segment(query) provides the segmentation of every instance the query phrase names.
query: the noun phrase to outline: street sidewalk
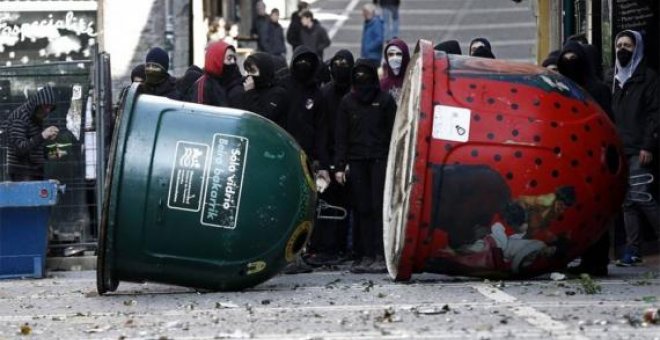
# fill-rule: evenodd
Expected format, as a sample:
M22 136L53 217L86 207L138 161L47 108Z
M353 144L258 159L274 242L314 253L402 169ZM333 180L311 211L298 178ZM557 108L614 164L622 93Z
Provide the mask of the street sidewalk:
M392 282L386 275L355 275L341 270L295 275L280 275L261 285L243 292L209 292L180 287L150 283L140 284L122 282L115 293L101 297L95 292L95 271L52 272L47 279L0 281L0 339L16 338L22 332L37 338L89 339L94 338L119 339L129 338L160 339L256 338L263 339L453 339L476 338L615 338L658 339L660 326L645 324L642 317L647 308L660 308L660 269L656 267L611 268L612 276L602 280L571 280L553 281L546 276L537 280L494 282L468 278L426 274L415 275L412 281L405 283Z

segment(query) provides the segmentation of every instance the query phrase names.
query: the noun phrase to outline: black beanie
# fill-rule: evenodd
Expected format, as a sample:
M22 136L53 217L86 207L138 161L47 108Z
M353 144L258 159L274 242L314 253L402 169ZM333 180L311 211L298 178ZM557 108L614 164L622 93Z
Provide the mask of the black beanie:
M138 77L144 80L145 79L146 79L145 69L145 65L143 64L139 64L132 69L131 76L131 80L132 80L137 77Z
M165 51L161 48L157 47L153 47L148 53L146 57L146 63L151 63L149 62L155 63L161 66L166 70L169 70L169 57L166 51Z

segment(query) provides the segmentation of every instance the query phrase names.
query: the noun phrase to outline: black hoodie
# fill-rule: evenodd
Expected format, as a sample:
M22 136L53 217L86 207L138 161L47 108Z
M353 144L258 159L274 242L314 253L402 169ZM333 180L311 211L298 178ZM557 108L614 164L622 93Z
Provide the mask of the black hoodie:
M259 76L255 78L255 88L241 94L237 102L237 108L253 112L261 115L275 122L280 126L284 126L284 121L288 108L288 100L286 92L282 87L276 85L275 78L275 68L272 56L266 53L259 52L249 56L246 60L245 64L254 63L259 70Z
M196 81L204 74L204 71L199 67L195 65L191 65L186 71L183 76L176 81L176 88L179 93L183 98L187 98L190 96L191 90Z
M55 105L56 101L55 94L52 87L46 86L41 89L35 94L28 98L27 102L20 106L11 113L7 119L7 140L8 144L7 157L8 170L10 174L24 175L36 179L43 177L44 165L46 161L44 148L46 142L42 135L44 127L43 122L34 117L38 107L42 105Z
M376 92L369 98L363 98L354 86L351 92L343 97L339 107L335 135L335 164L339 169L343 169L349 160L360 160L387 159L391 135L397 108L394 98L387 92L381 91L379 86L376 66L370 61L363 59L358 59L353 70L353 82L355 82L355 76L360 69L370 72Z
M334 161L335 157L335 128L337 120L337 115L340 103L344 96L349 93L351 82L351 75L354 64L354 57L350 51L343 49L336 53L330 61L330 71L333 76L332 80L321 88L325 122L323 125L323 135L324 139L323 144L328 152L328 161ZM333 61L338 58L342 58L347 60L349 64L349 71L348 76L344 79L339 79L342 75L336 74L333 65ZM333 164L323 164L323 168L334 168Z
M593 73L594 68L592 64L592 61L585 50L583 45L575 41L569 41L564 46L559 55L557 62L558 71L563 75L569 78L582 87L588 92L608 115L612 120L612 99L608 87L596 77ZM578 57L572 62L567 61L564 57L568 53L573 53Z
M323 138L321 131L321 126L323 122L323 115L321 93L315 79L315 75L320 62L315 53L303 45L296 48L293 54L290 70L291 75L285 84L287 95L289 102L285 125L285 129L292 135L301 146L311 160L318 160L323 164L327 164L327 156L322 145ZM311 67L305 75L295 66L297 61L307 59L311 63Z

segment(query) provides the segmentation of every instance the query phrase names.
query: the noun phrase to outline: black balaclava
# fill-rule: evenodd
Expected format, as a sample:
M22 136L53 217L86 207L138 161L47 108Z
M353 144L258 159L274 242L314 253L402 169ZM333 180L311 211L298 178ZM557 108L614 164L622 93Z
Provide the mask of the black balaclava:
M293 66L291 71L294 78L298 81L303 83L307 83L314 80L315 70L315 65L318 64L314 62L313 58L316 58L310 54L302 56L293 62Z
M222 86L226 87L238 79L242 77L240 70L237 64L233 63L234 64L225 64L223 68L223 72L221 76L217 78Z
M354 66L354 58L351 52L344 49L337 52L331 60L330 67L331 74L336 86L340 89L349 89L351 82L351 73Z
M253 78L256 89L268 88L273 84L274 78L274 70L275 68L273 58L271 55L262 52L258 52L249 56L244 63L244 69ZM258 71L258 76L253 75L253 71Z
M434 50L438 51L442 51L446 53L451 54L462 55L461 50L459 42L456 40L449 40L440 43L434 46Z
M558 59L557 63L558 71L563 75L569 78L578 84L582 86L586 84L591 68L590 68L586 54L580 43L573 41L569 41L564 46ZM564 57L569 53L574 53L577 57L569 60Z
M364 104L372 103L375 98L379 93L380 89L378 77L375 65L372 65L368 60L360 59L356 64L353 70L352 75L353 96L360 102Z
M485 46L481 46L477 48L476 48L472 55L474 57L479 57L484 58L495 59L495 57L491 50Z

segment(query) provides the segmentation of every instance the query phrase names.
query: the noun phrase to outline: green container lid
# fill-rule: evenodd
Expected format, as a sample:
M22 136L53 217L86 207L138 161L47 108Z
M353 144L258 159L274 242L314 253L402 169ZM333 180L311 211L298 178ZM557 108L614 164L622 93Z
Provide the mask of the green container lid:
M249 112L174 101L160 97L139 94L141 88L134 84L125 101L112 144L102 218L97 273L97 288L101 294L116 289L119 281L151 281L217 290L238 290L256 285L275 275L289 262L293 261L306 242L311 231L316 195L305 154L290 135L271 121Z

